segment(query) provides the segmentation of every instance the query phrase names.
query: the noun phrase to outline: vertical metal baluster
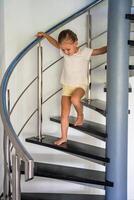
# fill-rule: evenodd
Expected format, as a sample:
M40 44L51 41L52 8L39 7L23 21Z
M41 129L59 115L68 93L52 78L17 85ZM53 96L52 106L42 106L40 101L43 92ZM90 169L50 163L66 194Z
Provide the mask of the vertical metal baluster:
M5 127L4 130L3 142L3 146L4 160L4 178L3 189L3 193L4 199L8 199L9 193L9 179L7 167L7 136L5 131Z
M92 26L91 21L91 17L90 10L88 11L87 20L87 47L91 48L91 27L92 29L91 24ZM89 61L90 65L90 69L89 69L87 74L88 78L89 90L87 90L87 99L91 99L91 60Z
M11 184L10 173L11 166L10 159L10 142L8 137L5 131L5 127L4 130L4 134L3 143L4 159L4 186L3 184L4 188L3 187L4 195L4 199L9 199L10 193L11 195L11 191L10 182ZM8 112L10 116L10 92L8 89L7 97L8 103L7 101L8 107Z
M11 194L11 179L10 175L11 163L11 154L9 153L11 153L10 149L11 145L11 143L8 137L8 151L7 149L8 153L8 162L9 176L9 197ZM8 111L9 117L10 119L10 91L8 88L7 93L8 107Z
M15 151L15 155L12 155L12 194L13 200L21 200L21 196L20 181L20 160Z
M38 137L40 141L42 138L42 69L43 65L42 67L43 63L43 49L40 43L39 44L39 45L37 49L38 65L38 123L37 127L38 125L38 131L37 129L38 133Z

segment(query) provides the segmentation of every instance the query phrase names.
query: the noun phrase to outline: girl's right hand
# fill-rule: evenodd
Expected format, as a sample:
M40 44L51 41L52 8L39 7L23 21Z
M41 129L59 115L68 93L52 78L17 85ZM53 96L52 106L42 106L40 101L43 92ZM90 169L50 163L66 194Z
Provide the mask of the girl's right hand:
M34 36L39 37L45 37L45 33L41 32L39 32Z

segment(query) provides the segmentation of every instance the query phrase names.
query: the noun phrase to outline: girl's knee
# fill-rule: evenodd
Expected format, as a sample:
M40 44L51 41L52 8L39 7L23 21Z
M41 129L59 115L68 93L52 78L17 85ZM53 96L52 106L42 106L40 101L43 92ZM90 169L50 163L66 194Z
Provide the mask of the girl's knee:
M79 98L76 96L71 96L71 103L74 105L76 105L80 103L80 98Z

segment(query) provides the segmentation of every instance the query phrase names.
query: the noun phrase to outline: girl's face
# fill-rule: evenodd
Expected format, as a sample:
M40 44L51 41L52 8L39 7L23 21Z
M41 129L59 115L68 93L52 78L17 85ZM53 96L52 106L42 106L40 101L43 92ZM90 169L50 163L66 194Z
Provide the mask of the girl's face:
M60 47L65 54L70 56L77 52L78 50L78 46L77 48L78 42L77 41L73 42L72 40L63 40L61 44L60 43Z

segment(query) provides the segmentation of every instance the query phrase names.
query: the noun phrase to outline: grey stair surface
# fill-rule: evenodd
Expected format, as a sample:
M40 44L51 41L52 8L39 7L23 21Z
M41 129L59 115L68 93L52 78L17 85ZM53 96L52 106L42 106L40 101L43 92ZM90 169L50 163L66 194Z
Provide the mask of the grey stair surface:
M105 180L105 172L93 170L86 169L73 167L64 166L60 165L50 164L35 162L34 167L34 175L37 176L50 178L63 180L72 181L81 184L93 184L103 186L108 186L113 187L113 183ZM24 163L22 163L21 168L21 173L24 173Z
M101 195L96 195L80 194L72 194L56 193L22 193L21 196L21 200L105 200L105 196Z
M83 99L82 102L83 105L96 111L100 113L105 116L106 116L106 102L103 101L98 99L92 99L94 100L90 99Z
M129 73L129 77L133 77L134 75L134 70L130 70Z
M134 46L131 46L130 44L129 52L129 56L134 56Z
M74 126L74 121L75 123L76 118L72 116L70 116L69 119L69 126L73 128L83 132L87 134L102 140L105 141L107 136L106 131L106 127L103 125L98 123L92 122L94 121L90 121L84 120L84 121L83 125L79 126ZM53 116L55 117L51 117L50 120L55 122L60 123L60 119L62 119L58 116Z
M39 140L39 139L40 138L36 137L27 138L26 141L32 143L48 147L58 150L73 154L79 157L81 157L85 159L92 160L102 161L103 163L100 162L100 164L104 164L104 162L110 162L109 161L109 160L105 155L105 149L98 147L94 147L96 146L89 145L82 143L69 140L67 142L60 145L59 146L54 144L54 141L58 139L58 138L53 136L47 135L46 135L41 139L43 140Z

